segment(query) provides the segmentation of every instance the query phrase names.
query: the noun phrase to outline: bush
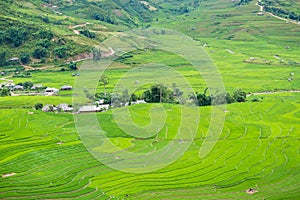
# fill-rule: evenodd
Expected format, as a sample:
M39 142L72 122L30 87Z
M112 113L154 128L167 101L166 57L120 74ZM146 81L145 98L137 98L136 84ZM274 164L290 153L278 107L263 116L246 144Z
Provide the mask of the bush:
M57 57L61 59L66 57L67 55L67 51L66 47L58 47L54 49L54 53Z
M41 110L43 108L43 104L41 103L36 103L34 107L35 107L36 110Z
M20 60L22 64L26 64L30 63L31 59L30 60L30 55L28 53L24 53L20 55Z
M32 54L33 57L39 59L44 58L42 57L46 57L47 53L46 49L42 47L37 47Z

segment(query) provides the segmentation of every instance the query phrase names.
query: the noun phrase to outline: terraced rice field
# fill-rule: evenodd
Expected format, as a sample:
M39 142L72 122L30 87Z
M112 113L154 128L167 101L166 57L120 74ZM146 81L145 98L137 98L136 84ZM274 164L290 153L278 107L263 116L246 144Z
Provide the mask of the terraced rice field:
M199 128L192 144L182 157L166 167L153 172L137 174L114 170L100 163L88 152L80 140L75 128L72 114L55 114L39 112L24 108L14 109L1 109L0 136L0 172L3 176L0 180L0 199L149 199L300 199L300 155L300 140L299 136L300 124L300 109L299 94L295 93L291 94L285 93L280 96L276 95L264 95L263 102L234 103L226 107L226 119L223 131L212 151L204 158L199 158L199 150L205 137L211 110L210 106L199 108L201 118ZM98 120L106 124L103 128L114 145L132 152L150 152L165 146L173 139L172 134L166 135L165 127L153 138L143 140L125 135L115 122L112 115L112 111L97 114ZM141 124L149 122L149 117L144 114L152 104L131 106L130 111L133 116L138 116L136 123ZM179 105L163 105L167 111L168 117L165 126L176 125ZM251 195L244 192L250 188L257 189L257 193ZM170 133L176 129L169 128Z

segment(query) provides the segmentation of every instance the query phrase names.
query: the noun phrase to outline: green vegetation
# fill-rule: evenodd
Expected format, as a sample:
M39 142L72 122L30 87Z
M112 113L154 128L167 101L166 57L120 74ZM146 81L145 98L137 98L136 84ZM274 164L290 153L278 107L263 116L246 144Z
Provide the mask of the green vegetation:
M236 1L214 0L151 0L147 1L95 0L9 0L0 2L0 120L0 199L231 199L300 199L299 173L300 87L300 26L277 18L267 13L261 16L257 1L245 0ZM60 88L65 85L74 86L75 79L84 75L79 72L82 65L81 59L92 58L94 63L105 61L110 44L94 47L110 36L125 35L125 31L135 28L146 28L152 26L168 28L187 34L204 48L222 76L226 92L212 92L201 75L212 74L203 67L200 73L189 62L179 55L161 49L140 49L137 41L138 50L126 53L117 58L100 77L94 88L84 88L84 101L92 105L101 106L94 101L104 100L103 104L112 104L115 108L95 114L97 122L87 121L87 133L94 133L99 125L105 134L97 151L112 153L122 150L143 155L167 148L169 144L179 144L178 151L186 141L192 144L183 152L174 152L174 154L184 153L179 159L156 171L144 173L129 173L113 169L100 162L87 150L83 140L78 133L79 127L76 120L78 116L93 116L89 114L77 114L61 112L45 112L41 110L46 104L55 105L64 103L77 107L74 103L80 101L77 90L61 91L52 96L43 96L45 88ZM290 0L260 1L266 12L288 19L299 20L299 2ZM164 81L144 84L142 78L147 77L147 66L157 72L164 65L173 69L187 81L195 92L189 93L184 91L186 85L175 81L165 74L157 74L164 77ZM161 128L154 127L156 134L143 137L134 134L134 129L125 130L123 126L133 123L141 130L155 122L163 123ZM193 140L180 140L176 137L185 116L195 133ZM218 125L221 120L210 121L216 116L225 116L224 128L220 130L220 136L215 138L216 131L209 125ZM199 152L206 142L217 142L209 154L202 158ZM199 125L193 114L182 112L191 107L189 101L196 103L195 109L199 116ZM144 98L148 103L123 107L125 102L134 102ZM25 87L22 91L10 91L11 83ZM151 110L163 109L162 114L152 115ZM245 193L248 188L258 190L254 195ZM136 91L127 90L126 85L136 85ZM123 162L124 158L115 157L113 163ZM163 161L170 159L163 153L159 158ZM120 114L123 123L117 122L116 114ZM41 85L38 90L30 89L35 85ZM165 35L165 31L157 31L157 35ZM41 93L34 97L29 93ZM133 71L133 75L124 76Z
M278 0L272 1L266 0L262 0L260 3L260 5L264 6L265 10L274 14L281 17L290 19L298 21L300 21L300 10L298 6L300 5L299 2L294 1L290 0Z

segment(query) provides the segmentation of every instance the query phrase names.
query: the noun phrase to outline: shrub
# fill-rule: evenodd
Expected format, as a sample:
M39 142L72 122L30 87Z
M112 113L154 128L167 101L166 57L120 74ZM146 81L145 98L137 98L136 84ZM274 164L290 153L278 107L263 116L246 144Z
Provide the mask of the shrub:
M34 107L35 107L36 110L39 110L43 108L43 104L41 103L36 103Z

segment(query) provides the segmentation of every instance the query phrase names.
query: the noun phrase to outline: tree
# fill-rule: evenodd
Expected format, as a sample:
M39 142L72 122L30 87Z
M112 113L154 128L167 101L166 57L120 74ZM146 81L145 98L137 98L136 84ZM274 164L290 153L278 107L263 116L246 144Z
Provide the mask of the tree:
M25 29L17 27L12 27L6 31L5 34L5 41L11 44L13 44L14 47L18 47L26 40L27 32Z
M42 47L46 48L50 47L51 43L50 44L50 40L46 39L42 39L38 41L37 40L37 45Z
M37 36L41 39L45 39L50 40L54 37L54 34L49 30L41 30L37 32Z
M39 59L46 57L47 53L46 49L42 47L37 47L32 54L33 57Z
M233 94L233 98L235 102L245 102L246 100L246 92L245 92L240 89L236 89L238 90L235 90Z
M66 47L62 46L63 47L58 47L54 49L54 53L57 57L61 59L66 57L67 55L67 51Z
M109 84L109 79L106 75L102 75L100 79L99 78L99 82L103 84L104 88L104 94L106 94L106 85Z
M34 107L35 107L36 110L39 110L43 108L43 104L41 103L36 103Z
M70 62L69 67L71 70L77 70L77 64L74 62Z
M134 102L138 100L138 96L134 93L132 93L130 97L130 102Z
M26 64L30 63L31 59L30 60L30 55L27 53L23 53L19 56L20 58L20 60L22 64Z
M2 52L0 52L0 66L4 66L6 63L6 52L4 51Z
M0 96L2 97L6 96L10 96L10 92L9 89L5 88L1 88L3 89L0 89Z
M79 33L89 38L95 38L95 33L91 32L87 29L83 29L85 30L80 30Z
M93 60L96 61L101 59L101 52L99 48L95 47L94 47L92 51L93 55Z
M164 85L162 84L157 84L152 86L151 87L151 88L143 93L143 99L147 102L158 102L162 103L163 102L170 103L174 103L174 97L173 92Z

